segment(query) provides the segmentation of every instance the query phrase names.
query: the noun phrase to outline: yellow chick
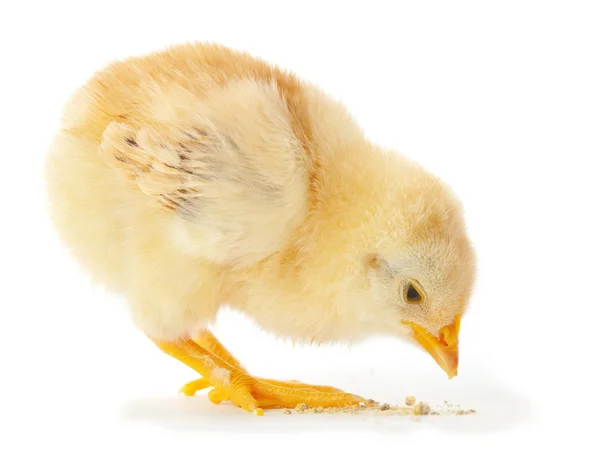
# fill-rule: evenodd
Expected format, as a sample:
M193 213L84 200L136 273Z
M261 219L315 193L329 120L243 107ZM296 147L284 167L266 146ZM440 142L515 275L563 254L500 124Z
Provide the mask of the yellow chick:
M96 281L125 297L137 326L162 350L197 371L203 377L182 387L187 395L210 386L209 399L216 403L227 400L246 410L262 415L262 408L308 406L332 407L359 403L364 399L332 387L255 378L242 367L206 328L224 306L246 313L265 329L277 335L307 342L355 341L379 333L417 341L452 378L457 373L459 325L472 291L475 268L473 250L465 230L461 204L448 187L414 162L369 142L346 109L314 86L253 56L217 45L185 44L145 56L116 62L96 74L67 104L62 126L46 159L46 179L52 219L61 237Z

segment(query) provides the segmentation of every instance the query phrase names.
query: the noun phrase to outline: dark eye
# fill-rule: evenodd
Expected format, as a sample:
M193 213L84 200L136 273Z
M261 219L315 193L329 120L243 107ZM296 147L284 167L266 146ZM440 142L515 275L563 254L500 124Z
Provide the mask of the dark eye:
M423 302L424 296L422 290L418 288L416 284L411 282L406 285L404 292L404 299L407 303L416 304Z

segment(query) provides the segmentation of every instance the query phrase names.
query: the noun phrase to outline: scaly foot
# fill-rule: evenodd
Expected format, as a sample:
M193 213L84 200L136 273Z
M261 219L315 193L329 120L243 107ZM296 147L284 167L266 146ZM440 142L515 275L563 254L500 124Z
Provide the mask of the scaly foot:
M241 408L259 415L263 415L263 408L280 407L294 408L299 404L304 403L310 407L339 407L357 404L365 399L361 397L343 392L334 387L308 385L296 382L282 382L256 378L237 368L206 350L193 341L186 340L181 342L154 341L166 353L178 359L200 373L204 378L189 383L182 388L182 392L189 394L208 387L214 387L209 393L209 399L214 403L220 403L224 401L230 401Z
M313 392L334 393L344 393L344 391L335 387L320 385L314 385L302 383L296 380L283 381L270 379L256 378L257 381L260 382L275 386L290 389L300 389ZM211 383L204 378L199 378L188 383L181 387L180 393L187 396L194 396L199 391L212 387Z
M209 401L218 404L224 401L230 401L242 408L260 415L263 408L272 408L276 407L293 408L302 403L310 407L339 407L357 404L365 399L329 386L311 385L295 382L286 382L256 378L237 369L218 369L212 373L208 379L202 379L189 383L182 388L182 392L188 394L210 386L215 387L208 393Z

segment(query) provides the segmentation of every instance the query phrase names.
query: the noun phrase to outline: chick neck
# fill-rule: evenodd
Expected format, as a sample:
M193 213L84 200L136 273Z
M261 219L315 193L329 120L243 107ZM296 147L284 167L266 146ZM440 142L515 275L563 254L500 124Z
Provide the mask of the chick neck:
M367 142L359 146L335 150L320 155L319 168L314 177L310 212L295 239L291 248L295 250L294 272L285 272L287 278L295 280L297 289L296 295L287 301L307 309L307 300L313 301L327 313L319 318L319 327L314 326L314 336L317 341L347 341L358 340L371 334L382 333L380 320L370 307L368 281L365 275L365 260L371 251L377 249L381 231L389 228L395 218L385 218L380 215L381 206L393 199L392 192L398 188L393 176L403 162ZM298 309L297 316L305 311Z
M421 177L427 177L419 168L396 153L386 151L368 142L365 142L321 153L318 168L314 175L310 214L304 226L302 236L319 245L310 247L303 243L300 249L305 249L312 259L317 260L322 257L336 261L340 265L359 256L364 255L378 245L383 231L401 235L404 228L402 210L403 205L412 204L413 198L418 195L407 189L406 171L418 170Z

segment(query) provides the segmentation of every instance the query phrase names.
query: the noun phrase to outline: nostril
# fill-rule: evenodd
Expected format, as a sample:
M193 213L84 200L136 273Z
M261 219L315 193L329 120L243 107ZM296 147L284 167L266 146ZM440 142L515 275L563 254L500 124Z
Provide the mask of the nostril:
M448 341L447 331L442 330L440 334L440 341L443 345L447 347L449 346Z
M439 339L442 344L447 347L451 347L455 345L456 345L456 339L455 335L452 330L448 327L444 327L440 332L440 336Z

